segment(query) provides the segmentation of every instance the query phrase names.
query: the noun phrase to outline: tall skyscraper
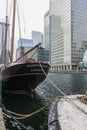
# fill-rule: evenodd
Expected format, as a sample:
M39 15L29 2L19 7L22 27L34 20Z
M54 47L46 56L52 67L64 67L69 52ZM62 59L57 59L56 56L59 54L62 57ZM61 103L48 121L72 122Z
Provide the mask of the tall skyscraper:
M82 61L82 59L85 47L87 46L87 0L50 0L50 34L51 52L51 63L53 66L57 66L58 69L75 69L77 68L77 64Z
M50 47L49 42L49 12L48 10L44 16L44 46L46 50L49 50Z
M50 24L49 21L49 9L44 16L44 47L47 52L48 50L48 52L47 56L49 61L50 61L50 51L51 53L50 48L49 35Z

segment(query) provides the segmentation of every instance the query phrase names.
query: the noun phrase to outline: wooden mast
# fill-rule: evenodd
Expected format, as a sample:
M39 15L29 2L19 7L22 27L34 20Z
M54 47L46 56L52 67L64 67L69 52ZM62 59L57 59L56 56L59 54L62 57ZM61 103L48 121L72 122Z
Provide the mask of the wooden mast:
M16 9L16 0L14 0L13 3L13 18L12 31L12 35L11 48L11 57L10 58L11 62L13 62L13 58L14 48L14 33L15 25L15 21Z

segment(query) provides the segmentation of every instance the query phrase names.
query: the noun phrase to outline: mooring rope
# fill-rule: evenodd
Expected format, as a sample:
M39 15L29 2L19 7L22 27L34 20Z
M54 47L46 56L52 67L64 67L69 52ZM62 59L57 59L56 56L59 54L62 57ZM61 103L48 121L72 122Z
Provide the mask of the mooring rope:
M9 118L11 118L17 122L20 126L26 130L29 130L29 128L24 125L15 118L12 114L8 112L6 108L4 107L3 109L5 113L2 113Z
M23 119L28 118L42 111L47 107L48 107L52 100L50 100L46 105L37 110L32 113L28 114L21 114L10 111L6 109L6 112L16 116L19 116L14 118L18 119Z
M66 100L68 101L74 105L75 105L76 109L77 108L85 114L87 115L87 112L86 112L76 104L74 103L72 99L68 98L68 97L61 89L57 87L54 83L45 72L40 62L39 63L39 64L44 74L50 82L58 91L59 92L64 96L65 96ZM68 99L69 100L67 100L67 99Z
M65 96L67 95L54 84L54 83L45 72L40 62L39 63L39 64L44 74L53 86L64 96Z

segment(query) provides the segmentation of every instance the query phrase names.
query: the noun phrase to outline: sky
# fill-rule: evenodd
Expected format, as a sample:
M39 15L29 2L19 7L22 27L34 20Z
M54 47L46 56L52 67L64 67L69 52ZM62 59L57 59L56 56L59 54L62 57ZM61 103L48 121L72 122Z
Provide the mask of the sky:
M33 30L39 31L43 33L44 31L44 14L48 11L49 7L49 0L23 0L24 2L23 1L24 5L25 19L27 22L26 23L29 31L30 29L30 31Z
M43 33L44 33L44 14L48 11L49 7L49 0L18 0L18 3L19 9L21 13L21 15L23 11L23 16L22 15L21 17L20 23L23 28L23 23L24 22L26 27L24 27L25 30L27 27L27 31L29 36L31 35L31 31L39 31ZM5 7L3 7L7 4L6 3L7 0L1 0L0 1L0 21L2 20L4 16L3 14L5 14ZM9 0L8 1L8 2L11 1L12 4L12 0ZM9 8L10 11L11 9L11 7L7 7ZM9 12L9 16L11 15ZM24 21L23 18L23 17L24 15ZM11 3L10 5L12 6ZM10 12L12 12L11 10Z

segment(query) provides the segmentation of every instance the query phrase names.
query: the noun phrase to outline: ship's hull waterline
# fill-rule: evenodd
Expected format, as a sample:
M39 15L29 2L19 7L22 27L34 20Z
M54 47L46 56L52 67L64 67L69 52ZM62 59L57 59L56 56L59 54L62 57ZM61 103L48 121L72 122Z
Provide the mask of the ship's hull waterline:
M28 92L30 92L34 90L39 84L45 80L46 76L47 75L49 71L49 66L50 68L49 64L45 63L32 63L24 62L22 63L12 63L12 64L7 66L7 67L2 69L2 92L6 93L19 94L28 94Z

